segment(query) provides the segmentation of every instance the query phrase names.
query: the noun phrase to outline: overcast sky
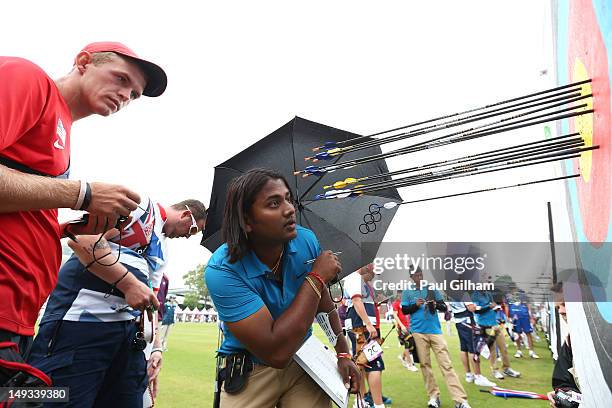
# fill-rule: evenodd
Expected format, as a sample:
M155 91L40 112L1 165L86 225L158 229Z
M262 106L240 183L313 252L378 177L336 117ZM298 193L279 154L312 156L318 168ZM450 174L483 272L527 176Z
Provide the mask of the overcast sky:
M72 129L72 178L122 183L167 205L191 197L208 203L215 166L297 116L357 133L367 134L436 116L464 110L554 86L554 77L540 73L550 69L551 50L545 1L492 2L488 1L453 2L273 1L173 2L164 1L38 2L23 0L4 4L0 35L3 39L0 54L25 57L37 63L55 79L67 73L77 52L88 42L106 40L120 41L164 67L169 77L167 92L161 98L142 98L111 118L91 117L75 123ZM386 239L396 241L547 241L546 200L558 198L563 186L554 184L401 207ZM400 190L405 200L554 176L557 167L551 166L464 179ZM543 138L542 127L518 133L507 133L462 145L389 161L391 169L405 168L407 163L427 162ZM172 287L181 286L181 275L210 256L196 238L171 242L172 260L169 266Z

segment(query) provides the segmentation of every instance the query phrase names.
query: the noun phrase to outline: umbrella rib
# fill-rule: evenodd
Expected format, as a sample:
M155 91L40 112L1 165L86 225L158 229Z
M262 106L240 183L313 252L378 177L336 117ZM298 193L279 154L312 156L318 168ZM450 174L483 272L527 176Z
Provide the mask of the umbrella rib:
M294 172L298 170L296 168L295 147L295 141L294 137L295 133L295 125L296 119L294 118L291 131L291 146L293 161L293 168ZM296 197L298 197L297 203L300 205L301 199L299 191L298 179L298 175L294 175L294 177Z

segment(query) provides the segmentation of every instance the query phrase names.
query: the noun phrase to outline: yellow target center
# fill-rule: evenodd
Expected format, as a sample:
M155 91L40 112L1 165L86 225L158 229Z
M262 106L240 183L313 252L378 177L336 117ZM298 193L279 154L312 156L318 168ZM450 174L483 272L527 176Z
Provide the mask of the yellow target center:
M580 133L585 142L585 147L591 147L593 144L593 113L585 115L573 117L575 131ZM585 183L589 182L591 176L592 162L592 151L581 152L579 160L580 173ZM586 68L579 58L576 58L573 69L572 82L582 81L590 78ZM581 86L581 95L587 95L592 93L592 88L590 82ZM586 106L580 110L588 110L593 108L593 102L591 97L586 99ZM579 104L585 103L581 100Z

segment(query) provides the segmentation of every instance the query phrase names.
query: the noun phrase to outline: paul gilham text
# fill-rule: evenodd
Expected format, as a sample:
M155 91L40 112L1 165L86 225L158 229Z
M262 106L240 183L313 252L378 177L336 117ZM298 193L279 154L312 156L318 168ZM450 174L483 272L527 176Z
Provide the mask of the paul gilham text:
M454 280L438 282L430 282L426 280L421 280L418 285L413 280L402 280L398 282L384 282L380 280L374 280L373 285L375 290L389 290L393 291L402 290L420 290L424 289L444 291L448 290L459 291L495 291L495 284L488 282L474 282L470 280Z

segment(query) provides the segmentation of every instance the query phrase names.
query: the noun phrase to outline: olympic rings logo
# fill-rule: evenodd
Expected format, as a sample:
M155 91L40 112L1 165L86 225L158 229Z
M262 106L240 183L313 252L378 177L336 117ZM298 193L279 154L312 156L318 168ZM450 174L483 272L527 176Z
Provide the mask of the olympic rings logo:
M371 233L376 231L376 223L380 222L382 218L380 211L382 207L377 204L371 204L369 207L369 212L363 216L363 223L359 225L359 230L362 234L366 234Z

